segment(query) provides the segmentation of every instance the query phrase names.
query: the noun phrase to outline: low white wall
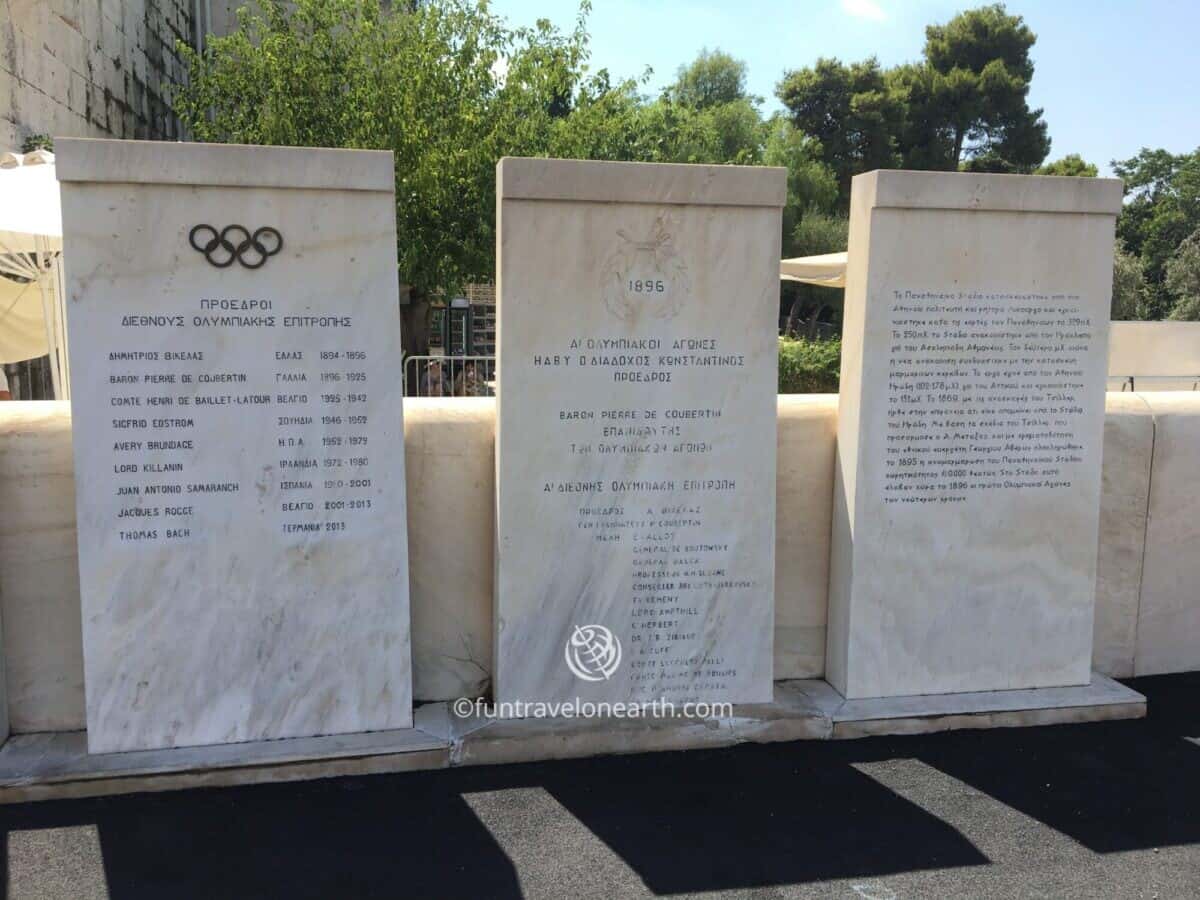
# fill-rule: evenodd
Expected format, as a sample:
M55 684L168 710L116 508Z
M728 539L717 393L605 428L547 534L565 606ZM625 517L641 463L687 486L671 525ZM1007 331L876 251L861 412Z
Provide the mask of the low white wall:
M1200 376L1200 323L1176 321L1148 322L1121 322L1111 322L1109 350L1109 390L1118 391L1122 389L1122 382L1132 376L1136 390L1142 392L1180 391L1191 390Z
M85 724L81 623L69 404L64 402L0 402L0 616L12 731L81 730Z
M1093 666L1101 672L1118 677L1134 675L1135 642L1140 598L1155 424L1149 407L1140 395L1111 393L1107 397L1107 414L1105 422L1097 586L1093 651ZM1200 419L1200 397L1194 407Z
M1200 669L1200 413L1200 398L1194 393L1147 393L1145 400L1155 423L1155 431L1140 601L1137 620L1134 672L1139 676Z
M1095 663L1098 670L1116 677L1200 668L1200 496L1200 394L1108 394L1097 594ZM415 698L441 700L482 693L491 675L492 633L494 401L479 399L408 399L405 410ZM0 615L12 730L18 732L79 729L85 726L69 407L60 403L0 404ZM815 677L823 674L837 395L794 395L779 397L775 668L777 679Z

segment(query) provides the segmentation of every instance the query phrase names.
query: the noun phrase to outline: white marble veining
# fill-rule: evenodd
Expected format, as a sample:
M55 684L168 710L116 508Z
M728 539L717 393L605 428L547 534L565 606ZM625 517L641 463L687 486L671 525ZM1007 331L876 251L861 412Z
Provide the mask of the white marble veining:
M827 666L830 682L849 699L1077 685L1088 683L1091 668L1113 232L1121 197L1119 181L907 172L876 172L856 177L853 185L843 345Z
M782 170L620 165L547 160L503 160L499 168L499 372L495 695L500 701L766 701L771 697L775 538L776 330ZM730 204L728 181L745 188L745 205L704 205L708 193ZM612 185L624 172L641 187L634 201ZM619 659L612 643L590 625L608 630L620 644Z
M411 724L407 545L393 193L389 181L343 189L314 189L306 154L262 151L272 188L197 183L205 173L259 165L253 149L162 144L130 146L132 156L151 156L163 182L124 183L121 146L64 142L59 162L64 212L87 721L92 753L404 728ZM218 246L209 264L195 226L276 228L279 240L262 236L268 255L244 246L240 262ZM286 188L289 164L303 189Z

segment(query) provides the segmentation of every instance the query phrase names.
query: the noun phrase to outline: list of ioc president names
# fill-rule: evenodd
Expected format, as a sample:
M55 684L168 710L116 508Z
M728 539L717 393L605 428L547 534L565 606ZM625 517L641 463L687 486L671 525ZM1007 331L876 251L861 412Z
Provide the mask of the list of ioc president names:
M110 455L112 476L111 525L122 543L193 542L207 538L215 516L227 517L230 509L262 511L280 536L322 536L355 531L372 508L373 461L371 395L371 360L350 315L313 315L279 310L271 299L195 299L187 311L169 314L119 314L121 345L108 348L105 401L109 407L102 451Z
M1084 437L1086 364L1098 327L1075 294L1056 294L897 289L891 292L883 499L888 504L961 503L980 492L1069 490L1087 456L1095 451Z
M612 387L604 404L547 405L545 434L554 434L570 471L592 473L584 477L544 479L537 489L560 497L566 508L565 520L579 538L629 560L630 680L631 700L728 691L739 675L737 666L705 638L715 595L736 597L764 586L741 570L729 534L729 517L743 491L737 465L719 436L731 428L730 411L717 403L682 405L679 398L697 395L694 373L701 372L723 379L737 379L747 363L745 356L718 337L650 338L579 336L555 353L531 355L533 369L555 379L593 378Z

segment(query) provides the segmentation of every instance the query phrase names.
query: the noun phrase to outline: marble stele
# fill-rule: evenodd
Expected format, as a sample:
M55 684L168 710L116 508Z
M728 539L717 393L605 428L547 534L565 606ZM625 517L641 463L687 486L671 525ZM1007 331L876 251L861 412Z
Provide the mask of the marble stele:
M406 728L412 722L401 366L391 153L113 141L60 140L56 145L62 190L88 744L97 753Z
M849 699L1080 685L1090 681L1114 221L1123 197L1120 181L1103 179L876 171L853 179L842 365L828 637L828 679Z
M771 697L774 565L778 264L786 172L781 169L504 159L498 167L499 373L495 697L502 702L768 701Z

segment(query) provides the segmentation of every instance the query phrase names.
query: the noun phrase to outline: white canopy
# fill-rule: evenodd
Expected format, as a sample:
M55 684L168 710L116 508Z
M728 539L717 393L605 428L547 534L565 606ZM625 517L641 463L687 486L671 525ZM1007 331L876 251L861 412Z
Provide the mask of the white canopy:
M70 399L61 260L62 232L60 197L53 154L42 150L26 154L0 153L0 363L10 363L50 354L55 396L59 399Z
M62 229L60 197L53 154L42 150L23 155L10 153L0 154L0 252L7 254L23 252L61 251ZM39 247L35 239L41 237L44 243Z
M781 260L780 268L780 279L812 284L834 288L844 288L848 252L841 252Z
M0 363L11 363L40 357L50 353L40 284L36 282L17 283L7 278L0 278Z

